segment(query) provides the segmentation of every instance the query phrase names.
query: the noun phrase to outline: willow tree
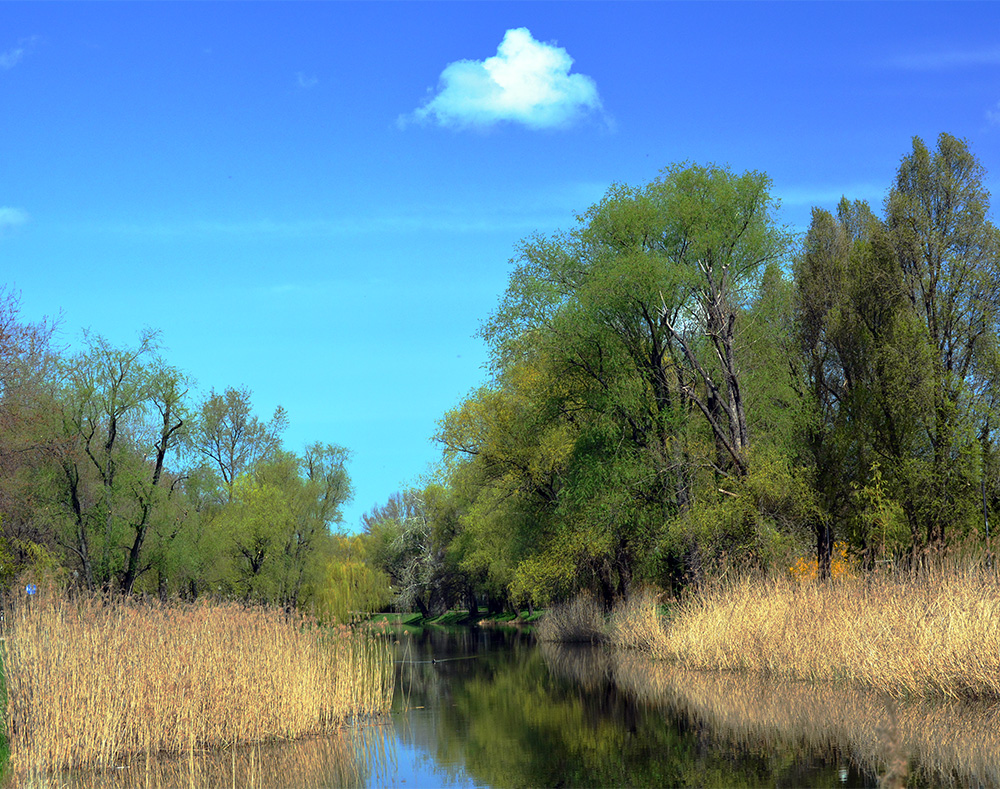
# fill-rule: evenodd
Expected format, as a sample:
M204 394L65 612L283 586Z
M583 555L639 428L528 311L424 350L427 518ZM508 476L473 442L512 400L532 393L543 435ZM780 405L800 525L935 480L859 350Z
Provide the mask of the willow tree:
M567 442L553 500L548 508L551 537L540 534L534 554L520 561L520 576L539 576L539 568L561 567L576 583L596 586L606 600L626 594L636 572L649 563L667 523L690 509L705 465L718 476L745 476L748 465L749 430L741 364L742 317L750 305L765 269L785 256L790 237L773 222L768 177L758 173L735 174L720 167L675 166L644 187L613 186L602 201L580 216L576 229L549 237L535 236L523 243L507 292L481 332L492 348L494 380L499 392L508 391L519 370L535 369L551 382L532 403L535 422L518 421L516 431L535 423L542 437L562 425ZM700 429L707 428L714 456L705 454ZM709 496L718 497L718 484L708 480Z
M664 221L661 245L666 261L682 270L687 291L680 303L680 318L665 300L661 318L683 351L684 365L679 368L684 393L706 417L717 443L719 470L731 469L741 476L747 472L747 451L750 443L739 348L739 324L742 313L747 309L768 266L783 261L789 252L792 236L773 221L772 213L778 204L770 195L770 179L763 173L749 171L738 175L720 167L674 166L655 183L656 201Z
M65 361L61 387L55 394L55 418L60 439L56 456L59 470L50 492L58 542L74 559L73 563L86 587L117 588L129 594L139 576L151 568L143 552L151 529L170 527L159 515L175 491L172 476L166 472L168 460L180 450L186 427L186 377L159 358L156 332L144 332L137 347L116 347L100 336L88 336L88 349Z

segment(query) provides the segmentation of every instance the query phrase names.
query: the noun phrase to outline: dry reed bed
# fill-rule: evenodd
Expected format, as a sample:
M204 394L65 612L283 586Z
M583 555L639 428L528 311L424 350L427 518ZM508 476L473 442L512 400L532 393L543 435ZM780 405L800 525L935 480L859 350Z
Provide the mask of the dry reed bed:
M618 604L609 616L605 614L601 605L592 595L584 593L564 603L551 607L535 628L536 639L544 643L606 643L623 648L637 649L661 656L665 649L666 639L663 620L659 612L659 596L652 590L647 588L639 591L623 602Z
M995 570L979 566L965 569L956 566L917 573L886 573L821 583L790 578L748 579L707 585L672 608L669 623L660 615L657 596L650 591L639 592L605 618L597 601L587 595L554 608L536 630L541 641L603 641L697 669L749 670L785 677L815 680L847 680L896 697L938 697L972 699L1000 699L1000 578Z
M607 639L607 629L604 615L598 602L590 594L581 594L567 602L553 607L544 615L535 627L535 637L542 642L577 643L600 643Z
M1000 698L1000 587L993 572L952 570L929 573L838 580L831 583L805 583L792 580L747 580L707 589L680 604L661 644L651 652L693 668L744 669L805 679L848 680L896 697Z
M333 731L353 716L386 712L391 701L392 669L388 646L343 628L322 628L305 618L287 618L282 612L236 605L161 606L83 598L71 601L43 595L6 613L4 667L9 698L6 715L14 770L50 771L85 764L115 764L139 753L175 753Z

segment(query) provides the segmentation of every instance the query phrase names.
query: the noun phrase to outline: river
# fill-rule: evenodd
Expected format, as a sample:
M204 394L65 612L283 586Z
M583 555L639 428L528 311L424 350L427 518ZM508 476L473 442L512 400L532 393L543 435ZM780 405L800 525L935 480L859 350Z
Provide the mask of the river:
M144 761L118 771L32 780L30 786L101 787L218 787L328 789L335 787L620 787L876 787L891 770L909 786L1000 787L1000 707L959 703L895 702L842 687L766 680L733 673L688 672L632 654L587 647L537 646L530 634L509 630L474 629L452 632L429 629L398 632L396 692L391 720L349 729L341 736L233 750L223 754L189 754L180 759Z

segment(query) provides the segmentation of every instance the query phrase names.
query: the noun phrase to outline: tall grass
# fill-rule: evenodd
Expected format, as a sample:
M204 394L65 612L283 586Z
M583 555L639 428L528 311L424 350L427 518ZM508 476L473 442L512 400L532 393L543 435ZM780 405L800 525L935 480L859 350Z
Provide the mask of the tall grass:
M591 595L584 593L562 604L554 606L544 615L535 629L536 638L541 642L560 643L588 642L593 643L609 643L617 647L639 649L657 656L666 656L667 642L663 619L660 613L659 595L649 588L644 588L618 604L607 615L598 601Z
M626 600L615 606L609 619L609 641L617 647L639 650L655 657L664 657L668 654L669 644L664 620L661 614L659 597L653 590L646 588L632 595Z
M345 628L327 629L304 617L286 617L281 611L230 604L185 606L149 605L84 597L73 600L43 593L5 613L4 669L8 693L6 717L13 770L47 771L87 764L114 765L139 753L176 753L333 731L355 716L386 712L392 699L392 664L388 644Z
M52 774L27 774L18 776L18 789L173 789L223 788L228 789L359 789L363 787L391 785L395 770L395 743L391 727L366 726L348 728L335 734L304 738L293 742L270 742L210 751L203 750L172 756L139 757L126 765L107 768L79 768Z
M894 696L940 696L956 698L1000 698L1000 585L993 569L950 567L927 572L883 574L828 583L803 583L790 579L749 579L707 588L683 602L670 625L667 655L692 668L747 669L806 679L845 679Z
M606 639L606 621L601 606L590 594L581 594L567 602L553 607L541 618L535 629L535 635L538 640L544 642L581 642L598 643Z
M1000 699L1000 573L994 565L952 563L912 572L883 572L861 577L847 575L828 582L817 582L799 573L777 577L749 577L706 584L673 607L669 623L661 616L655 595L648 591L635 594L605 618L593 598L583 597L552 610L536 631L543 642L603 641L697 669L750 670L789 678L850 681L893 696Z

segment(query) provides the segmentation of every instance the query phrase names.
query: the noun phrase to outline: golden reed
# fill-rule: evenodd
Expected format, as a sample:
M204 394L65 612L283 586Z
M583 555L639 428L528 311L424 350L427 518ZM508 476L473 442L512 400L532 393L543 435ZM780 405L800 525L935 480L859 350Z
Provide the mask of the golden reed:
M782 677L812 680L841 680L856 683L896 698L914 697L1000 700L1000 572L995 565L971 562L965 567L955 561L919 571L888 571L861 576L847 575L823 583L794 574L776 578L751 577L705 584L671 607L669 618L661 616L656 594L647 590L635 595L605 618L599 618L599 607L589 598L553 610L537 628L542 640L560 642L576 640L603 641L695 669L750 670Z
M747 580L710 587L682 602L669 624L666 656L692 668L747 669L804 679L849 680L895 697L1000 698L1000 585L993 569L953 567L918 573L880 574L825 583L800 582L793 579Z
M4 613L4 669L8 694L6 717L13 771L52 771L80 765L119 765L138 754L179 753L335 731L351 718L387 712L391 702L393 675L388 643L345 628L327 628L306 617L234 604L158 605L84 597L73 599L42 593Z

